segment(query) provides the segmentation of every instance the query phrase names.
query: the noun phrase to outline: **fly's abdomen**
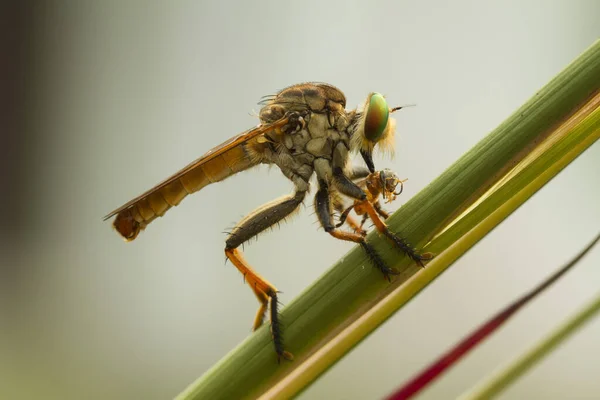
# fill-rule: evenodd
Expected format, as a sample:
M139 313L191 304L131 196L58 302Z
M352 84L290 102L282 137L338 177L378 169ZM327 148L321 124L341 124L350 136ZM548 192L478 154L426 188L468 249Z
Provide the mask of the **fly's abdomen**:
M113 226L126 241L134 240L140 232L153 220L164 215L170 208L179 204L187 195L197 192L209 184L221 181L236 173L254 166L258 163L247 156L243 143L197 165L193 163L162 183L142 195L107 217L117 214Z

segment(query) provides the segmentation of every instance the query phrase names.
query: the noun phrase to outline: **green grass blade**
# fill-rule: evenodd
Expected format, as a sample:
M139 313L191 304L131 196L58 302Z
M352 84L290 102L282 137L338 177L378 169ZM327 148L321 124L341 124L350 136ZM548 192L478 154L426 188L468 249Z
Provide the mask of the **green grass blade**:
M453 226L444 236L439 236L430 243L431 248L442 248L449 235L460 233L427 267L373 306L363 315L346 328L331 341L322 347L298 368L288 375L269 392L267 398L286 398L296 393L316 378L317 374L325 370L411 299L421 290L429 284L455 261L521 205L569 163L573 160L600 137L600 96L596 96L596 110L574 128L562 132L563 138L523 169L520 174L515 176L501 188L488 197L487 201L497 205L491 208L484 202ZM556 148L568 151L556 160ZM471 216L481 217L482 210L487 211L483 219L475 218ZM530 171L537 171L537 175L532 175ZM503 199L502 204L497 204L499 199ZM548 165L549 160L555 160L552 164ZM476 220L476 225L470 225Z
M428 243L427 249L439 255L420 273L400 288L419 269L376 234L369 235L368 239L392 267L400 269L403 273L390 284L371 266L360 248L354 248L282 311L282 319L286 327L285 336L287 347L297 358L294 362L277 365L267 325L262 327L179 395L180 399L204 399L255 398L268 392L268 397L288 397L296 393L329 367L426 285L566 165L595 141L600 133L600 117L593 112L599 101L594 97L600 90L600 40L571 64L503 123L388 219L389 227L420 247ZM554 145L529 163L531 169L524 168L491 194L490 190L527 157L549 141ZM488 198L446 230L447 226L473 205L485 193ZM507 184L514 182L515 176L520 178L522 190L506 190ZM552 167L545 170L536 162L549 162ZM563 145L561 152L554 154L557 144ZM564 123L572 117L574 122L565 128Z

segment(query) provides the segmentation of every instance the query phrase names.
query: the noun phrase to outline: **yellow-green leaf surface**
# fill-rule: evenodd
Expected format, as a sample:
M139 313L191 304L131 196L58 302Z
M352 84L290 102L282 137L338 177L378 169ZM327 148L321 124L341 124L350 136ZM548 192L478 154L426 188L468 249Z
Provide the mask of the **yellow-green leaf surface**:
M391 284L383 279L380 272L371 266L361 248L354 248L286 307L282 310L286 348L296 356L294 361L277 364L268 326L263 326L184 391L178 398L189 399L274 398L287 398L299 392L346 353L397 310L590 145L600 136L600 41L598 41L544 87L504 122L395 213L387 221L391 229L407 239L417 247L436 253L437 257L422 271L407 259L375 232L367 237L391 266L403 271Z

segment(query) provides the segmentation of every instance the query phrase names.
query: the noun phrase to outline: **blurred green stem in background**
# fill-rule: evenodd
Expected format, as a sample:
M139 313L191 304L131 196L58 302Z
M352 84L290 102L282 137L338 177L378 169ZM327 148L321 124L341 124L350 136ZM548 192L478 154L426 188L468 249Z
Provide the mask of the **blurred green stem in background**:
M436 253L437 257L415 276L419 269L375 232L367 237L391 267L398 268L402 272L391 284L383 279L380 272L371 266L361 248L355 247L283 310L281 317L285 327L286 348L296 356L294 361L277 364L268 326L264 326L248 338L179 395L178 399L205 399L255 398L262 395L266 398L288 398L298 393L332 365L422 289L568 164L600 137L600 40L580 56L499 126L396 212L387 221L391 230L406 238L419 249ZM427 158L427 149L422 149L424 163Z

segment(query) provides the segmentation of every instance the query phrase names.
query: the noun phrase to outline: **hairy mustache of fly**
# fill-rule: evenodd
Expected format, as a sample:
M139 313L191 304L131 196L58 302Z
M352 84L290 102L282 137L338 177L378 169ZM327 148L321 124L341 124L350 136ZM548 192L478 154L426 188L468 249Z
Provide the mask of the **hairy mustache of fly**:
M389 115L403 107L389 108L384 97L378 93L370 93L360 110L345 110L346 99L343 93L334 86L323 83L302 83L285 88L275 95L263 98L259 114L260 124L224 142L162 182L107 215L104 220L117 216L112 225L126 241L132 241L153 221L181 202L186 197L212 183L218 182L260 164L275 165L294 185L294 193L274 200L259 207L237 223L225 241L225 255L244 277L259 302L259 307L254 320L253 328L258 330L269 310L271 331L277 359L293 359L292 354L284 349L282 326L278 310L278 289L256 272L244 258L239 246L267 229L289 217L299 209L309 191L311 176L316 175L317 189L314 199L314 206L318 220L324 231L334 238L359 244L372 264L388 279L399 272L389 267L365 239L364 222L370 218L377 230L388 239L393 246L420 266L433 256L429 253L420 254L405 240L389 230L384 221L389 214L381 208L379 197L386 202L393 201L402 191L403 183L392 170L376 171L372 157L375 147L393 152L395 120ZM351 164L350 158L351 153L360 153L368 168ZM363 217L361 225L349 215L352 210ZM340 222L334 225L334 212L340 213ZM352 199L352 207L346 207L344 199ZM352 231L339 229L346 223Z

